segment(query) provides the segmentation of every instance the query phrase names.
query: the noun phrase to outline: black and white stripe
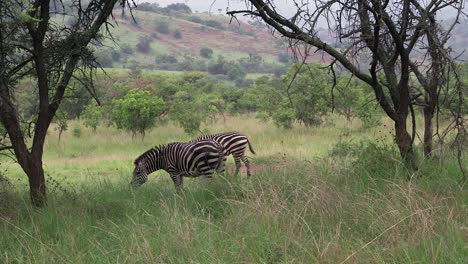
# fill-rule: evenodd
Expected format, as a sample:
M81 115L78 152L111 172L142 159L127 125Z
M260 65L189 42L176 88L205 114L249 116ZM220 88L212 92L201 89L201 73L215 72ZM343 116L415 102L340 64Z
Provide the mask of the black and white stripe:
M215 172L224 173L224 165L226 158L224 155L224 149L222 145L213 140L201 140L201 141L186 143L172 143L155 147L147 151L137 158L134 162L135 167L131 184L138 187L147 181L147 175L161 169L169 173L178 191L183 186L183 177L211 176Z
M247 175L251 177L250 168L250 163L248 159L245 154L247 146L248 146L250 150L254 155L255 153L247 137L241 133L235 132L228 132L226 133L217 134L209 135L205 135L198 137L195 141L210 139L214 140L219 143L224 147L225 151L225 156L228 156L232 154L235 162L236 168L235 176L237 175L240 169L241 165L241 160L243 161L247 169Z

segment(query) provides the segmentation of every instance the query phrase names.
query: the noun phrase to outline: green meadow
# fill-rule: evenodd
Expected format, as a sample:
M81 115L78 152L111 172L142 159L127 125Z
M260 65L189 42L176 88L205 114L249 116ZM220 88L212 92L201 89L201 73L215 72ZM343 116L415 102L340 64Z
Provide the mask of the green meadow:
M191 139L183 130L169 123L151 130L143 140L111 127L101 126L95 131L84 127L80 121L73 121L58 142L58 134L52 126L47 139L44 162L48 186L48 206L41 209L32 208L28 197L26 177L15 163L3 157L1 162L0 199L0 263L465 263L468 255L468 187L460 185L461 175L451 149L438 149L436 158L429 160L419 159L419 170L415 175L406 171L400 162L397 150L393 147L390 122L369 130L362 130L358 122L348 125L339 117L332 117L320 127L312 128L297 126L289 130L276 128L273 124L262 122L249 115L228 117L226 124L221 121L204 128L211 133L236 130L248 135L257 154L248 153L253 166L253 177L247 178L244 170L236 177L230 173L210 178L184 178L184 192L177 194L168 174L161 171L150 175L148 182L139 189L130 188L132 160L154 145ZM228 169L234 170L233 159L228 158Z

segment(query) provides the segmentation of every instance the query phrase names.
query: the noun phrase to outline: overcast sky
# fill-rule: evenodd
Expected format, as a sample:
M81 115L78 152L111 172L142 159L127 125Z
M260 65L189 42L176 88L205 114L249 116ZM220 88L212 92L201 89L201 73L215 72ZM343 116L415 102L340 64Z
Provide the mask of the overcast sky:
M229 6L229 10L239 10L247 8L244 0L137 0L137 3L147 2L156 3L163 7L169 4L178 3L184 3L188 5L193 11L203 12L207 12L211 11L213 14L219 14L219 9L222 9L221 13L226 14L226 10ZM282 14L287 16L290 15L292 16L295 10L290 8L291 1L289 0L289 6L288 4L288 0L276 0L275 2L279 9Z
M246 8L245 1L243 0L136 0L137 3L147 2L156 3L163 7L169 4L178 3L184 3L188 5L193 11L204 12L210 12L214 14L219 14L219 9L221 9L221 13L225 15L227 7L230 10L241 10ZM293 16L296 10L291 0L275 0L274 2L278 9L279 13L288 18ZM455 14L453 9L446 9L438 18L444 20L454 16ZM465 5L465 13L468 9L468 5Z

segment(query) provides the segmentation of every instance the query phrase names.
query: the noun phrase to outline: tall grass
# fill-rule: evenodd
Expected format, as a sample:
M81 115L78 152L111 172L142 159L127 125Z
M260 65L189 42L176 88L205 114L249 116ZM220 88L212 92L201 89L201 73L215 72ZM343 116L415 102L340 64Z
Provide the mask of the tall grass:
M237 129L249 135L257 153L254 160L254 174L251 178L217 175L211 179L185 179L184 193L176 194L170 178L163 173L152 175L148 183L136 190L129 188L131 160L149 146L171 140L187 140L187 136L171 125L153 130L144 141L134 140L115 130L101 127L95 135L84 129L82 138L75 138L69 132L59 144L52 133L47 144L46 162L48 171L49 203L45 209L35 209L30 207L25 184L11 175L21 176L12 164L6 173L9 183L1 184L0 193L0 262L9 263L90 263L279 263L466 263L468 232L468 191L456 182L460 177L455 160L449 157L431 161L421 161L419 174L408 180L396 152L385 139L381 142L367 141L375 132L363 132L356 128L344 133L339 121L332 127L311 129L295 128L291 131L280 130L250 118L234 119L227 124L216 124L211 127L212 132Z

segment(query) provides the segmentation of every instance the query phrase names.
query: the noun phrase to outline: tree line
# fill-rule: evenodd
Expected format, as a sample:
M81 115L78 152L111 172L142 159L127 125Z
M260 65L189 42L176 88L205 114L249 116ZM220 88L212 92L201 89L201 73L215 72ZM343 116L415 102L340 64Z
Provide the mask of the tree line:
M95 130L101 125L112 125L119 129L128 131L135 137L138 133L143 137L148 130L155 126L164 125L169 120L179 125L188 134L200 133L203 126L229 115L252 113L261 121L273 121L276 126L289 130L296 124L308 127L319 126L330 117L330 114L341 115L349 125L356 120L360 120L363 130L379 125L384 114L380 109L372 94L372 88L364 82L346 72L339 73L334 86L332 76L319 64L293 64L287 72L280 76L266 75L256 79L247 87L237 87L231 82L221 80L215 76L202 72L185 72L181 74L160 73L156 74L135 69L120 77L115 76L110 79L104 76L96 81L96 89L101 105L97 104L87 92L85 87L76 81L71 83L76 87L69 91L54 120L58 129L67 129L66 120L81 118L85 126ZM34 103L34 89L29 82L23 82L18 98L24 106L23 119L34 120L37 107ZM441 117L448 118L455 105L449 104L440 109ZM464 114L468 113L468 104L466 100L463 106Z

